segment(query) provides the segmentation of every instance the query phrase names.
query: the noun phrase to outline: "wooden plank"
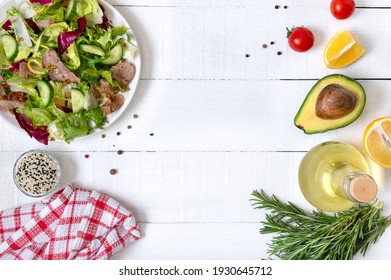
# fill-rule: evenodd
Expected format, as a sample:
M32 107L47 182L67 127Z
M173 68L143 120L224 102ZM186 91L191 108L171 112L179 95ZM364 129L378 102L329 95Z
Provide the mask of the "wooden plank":
M119 201L126 207L132 210L139 221L152 223L193 222L253 222L259 220L259 212L252 209L250 200L252 191L257 188L264 188L269 191L277 191L275 186L280 184L282 198L291 199L295 197L301 198L300 191L296 186L296 166L301 153L204 153L200 152L180 153L125 153L121 155L103 152L89 153L90 157L86 159L83 153L55 152L62 167L62 187L71 182L76 186L93 189L106 193ZM9 152L1 152L2 161L7 163L4 168L3 185L10 187L14 186L10 174L17 153ZM16 201L5 200L0 203L2 208L38 201L27 197L14 188ZM271 170L275 166L281 166L283 162L289 165L289 170L286 177L282 179L273 177L271 173L262 174L261 171ZM113 168L119 172L113 176L109 172ZM285 186L292 185L287 193Z
M304 153L239 152L129 152L119 155L113 152L89 152L89 158L85 158L83 152L54 152L62 167L62 175L61 186L71 183L84 188L97 190L113 197L134 213L138 221L152 223L235 223L258 222L262 216L262 211L253 209L250 200L252 191L261 188L270 194L275 194L283 200L294 202L308 210L312 208L302 195L297 182L297 172L299 164ZM14 161L19 154L15 152L0 152L0 161L4 164L1 169L2 187L0 209L11 207L37 201L22 194L14 187L11 174ZM382 188L378 196L385 201L391 197L391 190L383 185L381 180L378 180ZM385 214L391 211L391 204L385 203ZM119 172L113 176L108 172L113 168ZM385 176L390 177L389 171Z
M231 223L227 224L221 223L216 224L141 224L142 238L115 255L113 259L142 260L173 260L177 259L184 260L236 260L234 259L253 260L268 259L267 249L267 245L270 241L272 235L260 235L258 232L260 225L257 223ZM370 247L365 258L358 254L354 259L379 260L389 259L388 253L391 249L391 244L389 240L391 237L391 231L386 231L384 235L380 237L376 244Z
M169 7L173 6L178 7L223 7L229 6L252 7L263 7L279 5L282 9L284 5L291 7L303 7L307 6L314 7L312 6L328 7L329 3L322 0L302 0L298 1L292 0L279 1L261 0L246 0L242 1L234 0L216 0L212 1L204 0L151 0L147 1L139 0L135 0L131 1L127 0L109 0L108 2L114 5L121 6L165 7ZM390 7L390 2L386 0L355 0L356 7L360 8L373 7Z
M185 6L153 7L149 6L121 7L120 12L129 20L139 40L144 58L142 78L147 79L196 79L231 80L298 79L319 78L327 74L341 72L357 78L390 78L389 69L389 56L388 47L390 38L386 35L391 18L391 9L358 9L352 18L347 21L339 21L332 17L326 4L320 5L299 6L276 10L273 5L257 7L249 6ZM341 70L330 70L323 63L323 52L329 39L342 28L348 28L368 52L352 66ZM305 25L312 29L316 38L314 48L305 54L292 51L287 44L285 27L295 26ZM267 49L262 48L263 43L268 45ZM280 50L283 55L276 55ZM365 21L365 28L361 25ZM272 40L275 44L269 45ZM246 59L246 54L251 55Z
M113 259L163 260L176 259L187 259L198 260L220 259L224 260L235 259L258 259L267 258L266 245L271 236L261 236L258 232L259 228L259 224L255 223L251 224L245 223L232 223L226 224L140 224L142 234L142 238L115 255Z
M72 151L116 151L120 149L130 151L304 151L321 142L331 140L345 141L361 147L361 139L366 126L373 120L379 117L391 115L391 94L391 81L361 81L367 93L367 104L362 116L348 127L315 135L306 135L294 126L293 119L306 95L316 81L141 81L139 89L134 100L121 118L104 132L67 144L62 142L52 143L46 147L29 138L25 133L20 133L0 119L0 133L4 137L0 144L0 150L21 151L39 147L51 150ZM138 119L133 118L133 114L138 114ZM103 140L102 134L107 135ZM133 125L129 130L128 125ZM117 137L117 132L122 133Z

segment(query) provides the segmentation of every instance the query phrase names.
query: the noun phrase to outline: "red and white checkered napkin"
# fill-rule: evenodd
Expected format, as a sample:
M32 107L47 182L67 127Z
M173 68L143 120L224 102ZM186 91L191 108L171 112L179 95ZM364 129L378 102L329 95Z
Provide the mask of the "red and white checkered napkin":
M0 259L91 259L108 259L128 244L140 238L140 233L133 215L114 200L97 192L68 186L62 190L36 204L32 204L0 212Z

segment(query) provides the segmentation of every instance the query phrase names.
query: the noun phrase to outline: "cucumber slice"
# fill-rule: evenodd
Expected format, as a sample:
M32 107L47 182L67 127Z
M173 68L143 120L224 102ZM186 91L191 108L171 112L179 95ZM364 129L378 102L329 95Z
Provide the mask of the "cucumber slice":
M7 60L12 61L14 60L18 53L18 45L16 40L15 37L12 36L8 34L5 34L1 36L1 40L7 59Z
M118 44L112 48L109 53L109 56L101 61L101 63L108 65L112 65L116 64L122 59L123 53L123 49L121 45L122 44Z
M34 124L34 125L38 126L47 125L51 122L52 122L52 118L49 112L44 109L38 108L32 108L31 111L31 118Z
M73 113L77 113L84 109L84 105L85 97L83 92L78 89L74 88L71 91L72 109Z
M68 22L72 21L76 19L78 15L77 12L77 8L76 1L74 0L70 0L68 4L67 9L65 14L65 18Z
M51 85L47 82L43 81L38 81L37 84L39 94L43 103L43 106L47 106L52 102L53 98L53 89Z
M105 51L100 47L95 45L81 44L80 43L80 47L79 45L81 51L96 55L103 57L105 56Z

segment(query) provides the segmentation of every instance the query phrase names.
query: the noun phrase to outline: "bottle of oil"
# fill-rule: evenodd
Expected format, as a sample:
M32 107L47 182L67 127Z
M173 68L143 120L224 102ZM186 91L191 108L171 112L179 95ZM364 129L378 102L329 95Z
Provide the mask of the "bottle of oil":
M299 185L304 196L315 208L328 212L337 212L346 210L359 203L369 202L377 197L378 187L375 181L370 175L369 168L366 160L362 154L355 148L351 145L339 142L325 142L314 147L305 155L301 162L299 169Z

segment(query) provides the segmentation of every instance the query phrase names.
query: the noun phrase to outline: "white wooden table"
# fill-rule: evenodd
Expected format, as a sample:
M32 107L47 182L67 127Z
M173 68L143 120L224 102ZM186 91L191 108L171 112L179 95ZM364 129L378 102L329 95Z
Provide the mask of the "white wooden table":
M346 141L361 149L361 140L364 129L375 118L391 115L391 2L386 0L356 0L358 8L352 17L344 21L335 20L329 11L329 0L288 0L284 1L256 0L109 0L129 21L140 42L143 58L143 67L139 87L131 104L123 116L105 131L90 137L67 144L59 142L44 146L16 130L0 119L0 210L35 201L17 191L12 181L12 169L17 156L30 149L42 148L52 152L60 161L63 171L62 186L71 183L78 186L98 190L115 198L134 213L141 226L142 238L116 255L116 259L256 259L267 258L267 243L272 236L261 236L258 232L264 212L253 209L249 200L254 189L261 188L286 200L290 200L311 211L311 207L304 199L297 184L297 167L305 152L315 145L328 140ZM293 119L306 94L316 80L328 74L337 72L356 78L367 90L367 105L361 117L348 127L318 135L306 135L293 125ZM365 56L350 67L336 71L326 69L322 57L324 47L331 36L342 28L348 28L367 50ZM285 27L305 25L312 29L316 38L315 46L307 53L294 53L287 45ZM365 259L391 259L391 229L368 252ZM391 214L391 172L385 171L385 183L378 196L385 201L384 214ZM108 174L113 167L119 171L115 176ZM125 152L121 155L117 154L118 149Z

